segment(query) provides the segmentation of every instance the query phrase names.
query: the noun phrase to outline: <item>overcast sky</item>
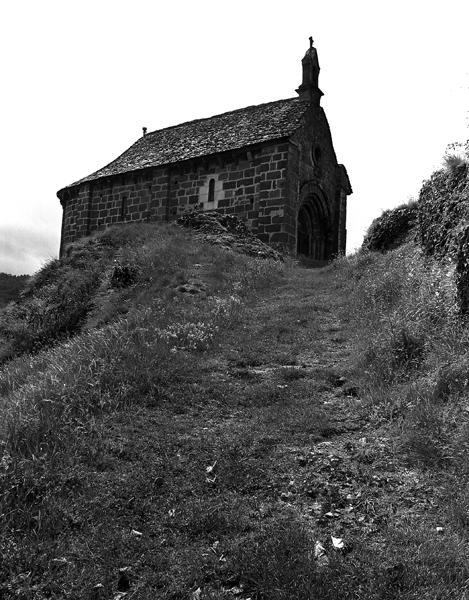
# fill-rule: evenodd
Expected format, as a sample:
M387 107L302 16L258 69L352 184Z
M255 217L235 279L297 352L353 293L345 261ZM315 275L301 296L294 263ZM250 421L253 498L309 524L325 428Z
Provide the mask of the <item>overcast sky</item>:
M338 159L347 167L354 192L349 199L348 226L348 251L358 246L369 223L384 209L399 205L418 193L421 183L440 163L448 143L468 138L469 82L469 0L287 0L238 0L234 2L194 0L16 0L0 4L1 87L1 169L0 272L31 273L58 252L62 211L55 191L109 163L141 136L142 125L150 131L192 119L205 117L245 106L292 97L301 80L301 59L307 49L309 36L313 35L321 66L320 85Z

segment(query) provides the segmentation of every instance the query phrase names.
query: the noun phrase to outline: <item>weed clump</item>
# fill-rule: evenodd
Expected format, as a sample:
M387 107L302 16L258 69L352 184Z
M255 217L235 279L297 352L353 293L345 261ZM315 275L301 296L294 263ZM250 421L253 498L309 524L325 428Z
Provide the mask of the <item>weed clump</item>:
M445 155L443 160L444 166L447 170L447 171L453 175L457 174L459 170L464 170L467 166L467 159L459 154L451 153Z

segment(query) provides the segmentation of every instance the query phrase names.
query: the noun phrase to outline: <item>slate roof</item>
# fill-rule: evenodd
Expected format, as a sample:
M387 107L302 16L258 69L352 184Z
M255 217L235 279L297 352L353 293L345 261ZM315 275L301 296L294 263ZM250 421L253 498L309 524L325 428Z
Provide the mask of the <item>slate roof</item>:
M103 168L76 182L69 187L100 178L124 173L149 167L154 167L236 149L270 140L286 137L293 133L301 124L301 118L309 105L298 98L291 98L244 108L203 119L195 120L152 132L141 138L116 159Z

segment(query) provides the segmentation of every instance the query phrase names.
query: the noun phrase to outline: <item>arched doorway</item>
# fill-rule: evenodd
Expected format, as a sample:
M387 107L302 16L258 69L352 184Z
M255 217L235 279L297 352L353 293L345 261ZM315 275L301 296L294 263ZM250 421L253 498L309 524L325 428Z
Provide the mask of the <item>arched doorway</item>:
M324 204L317 195L311 195L301 205L298 213L297 222L297 254L319 261L326 261L330 259L329 238L329 234L330 230L327 210Z

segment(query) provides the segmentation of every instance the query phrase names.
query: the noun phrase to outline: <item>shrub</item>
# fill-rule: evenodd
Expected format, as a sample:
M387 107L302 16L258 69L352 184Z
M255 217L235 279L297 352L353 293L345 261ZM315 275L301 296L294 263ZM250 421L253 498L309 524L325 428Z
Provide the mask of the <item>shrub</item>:
M426 254L445 259L455 259L457 255L461 236L464 232L465 225L469 217L469 211L467 203L468 191L467 164L465 168L458 168L453 171L446 169L437 170L428 180L424 182L420 191L418 200L419 214L418 240Z
M381 216L377 218L373 221L366 234L363 242L362 247L367 250L384 252L396 248L409 240L416 227L417 223L418 207L416 201L403 205L393 209L384 211Z
M452 174L456 174L458 170L467 168L467 160L462 156L458 154L446 154L443 160L445 168Z

